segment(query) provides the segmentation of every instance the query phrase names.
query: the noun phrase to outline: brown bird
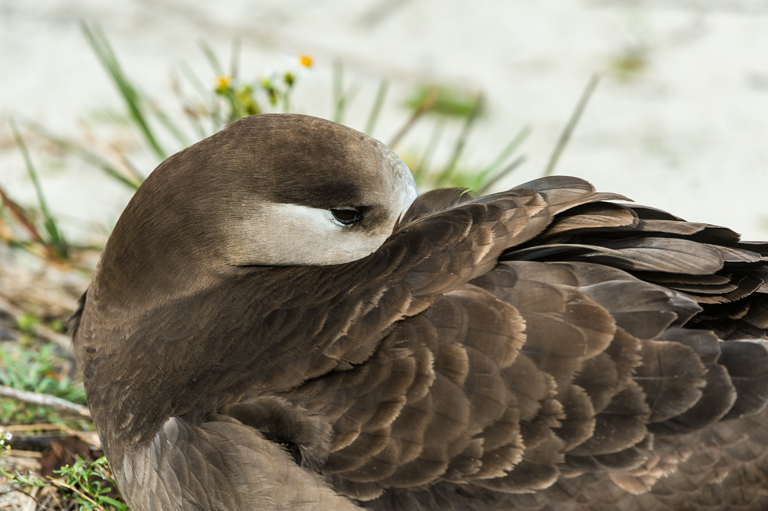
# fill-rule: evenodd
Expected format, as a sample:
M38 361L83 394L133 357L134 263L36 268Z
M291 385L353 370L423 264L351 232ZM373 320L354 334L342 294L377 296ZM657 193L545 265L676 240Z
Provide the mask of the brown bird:
M682 220L655 208L615 203L625 197L597 192L586 181L569 177L542 178L501 193L475 198L459 189L440 189L418 197L407 166L381 142L332 122L300 115L259 115L241 120L166 160L147 178L119 220L73 321L75 354L84 374L89 406L122 494L133 510L610 510L768 510L768 264L768 244L744 243L729 229Z

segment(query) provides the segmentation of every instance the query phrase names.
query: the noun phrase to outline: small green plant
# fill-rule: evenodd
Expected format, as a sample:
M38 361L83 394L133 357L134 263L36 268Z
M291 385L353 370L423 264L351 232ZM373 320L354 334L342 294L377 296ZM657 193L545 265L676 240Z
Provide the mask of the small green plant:
M458 171L459 161L470 133L484 108L483 96L448 86L425 85L418 87L406 104L412 114L388 145L395 147L425 115L436 120L435 131L428 147L413 169L419 188L425 190L439 186L456 185L484 191L524 161L520 157L511 165L503 165L507 161L496 162L489 168L472 170L465 167ZM239 76L239 41L234 41L229 68L225 67L214 51L203 42L201 47L215 77L208 87L187 65L180 68L188 83L197 93L196 97L188 98L177 83L174 89L183 106L182 110L199 138L206 137L239 118L266 112L290 112L291 97L301 74L315 66L312 57L299 55L293 68L248 81ZM185 133L186 129L174 121L128 77L102 31L83 24L85 37L122 98L131 124L144 140L148 148L160 159L169 156L158 135L158 128L162 127L178 144L177 150L190 145L190 138ZM354 83L346 84L344 64L338 61L333 63L333 121L342 122L360 88ZM449 122L460 122L464 127L453 145L448 163L440 169L431 168L434 148L441 143L442 125ZM76 153L97 164L111 176L134 188L142 181L117 170L118 164L104 164L105 159L80 148ZM365 126L365 133L372 134L387 96L389 81L382 80ZM500 153L506 157L519 148L530 130L526 128ZM72 145L54 137L53 141L65 149L73 149ZM123 154L121 160L133 169ZM50 138L50 134L35 130Z
M236 75L225 74L213 52L209 49L205 52L218 75L214 92L219 96L226 99L229 108L227 122L232 122L241 118L262 113L261 100L265 101L272 107L280 107L284 113L290 111L290 97L297 80L297 72L289 70L250 82L242 82ZM314 62L308 55L302 55L297 59L300 67L307 69L311 68ZM208 115L216 115L218 110L212 110ZM237 70L233 69L233 73Z
M61 357L57 356L55 343L42 344L39 349L27 348L16 345L0 345L0 383L14 389L50 395L78 404L85 404L86 400L82 382L71 380L64 370ZM34 405L7 398L0 398L0 422L7 424L25 424L43 421L57 423L63 422L64 418L46 406ZM30 320L30 329L35 322Z
M183 106L182 112L199 139L211 135L226 125L240 118L265 112L281 111L286 112L290 110L290 98L301 72L312 67L314 61L308 56L302 55L297 58L294 68L249 81L240 79L238 70L240 45L237 39L233 45L230 68L226 70L213 50L206 43L201 43L201 48L210 65L215 77L210 86L204 86L202 81L186 66L180 67L189 84L197 93L197 97L188 100L177 83L175 90ZM126 106L127 114L132 126L142 137L150 151L161 161L172 153L190 145L195 139L187 134L187 130L163 110L156 101L147 96L128 76L119 63L117 57L103 32L99 29L82 24L83 32L94 53L111 79ZM158 131L162 128L177 145L173 150L168 151ZM132 187L141 183L134 176L126 176L125 183ZM124 154L120 157L133 169Z
M413 110L420 108L424 103L431 100L434 95L434 101L429 110L430 115L437 116L452 117L460 120L466 118L471 115L476 115L482 111L475 112L477 99L476 94L453 87L442 85L422 85L417 87L410 97L406 102L406 106Z
M101 457L91 463L79 455L77 460L71 467L67 465L58 470L53 471L61 478L43 478L34 474L12 473L6 470L4 465L0 461L0 475L6 477L17 490L27 493L29 489L36 487L42 488L53 487L60 493L60 497L55 499L59 505L63 499L67 501L67 507L59 506L55 509L72 509L69 503L74 503L78 506L74 509L93 511L129 511L127 505L121 500L117 490L117 486L111 473L106 457ZM5 446L2 452L7 452L9 447Z
M64 481L57 484L65 497L75 501L84 510L113 509L117 511L127 511L128 507L124 503L109 495L115 495L117 486L112 476L106 457L103 456L91 463L79 456L77 461L71 467L67 465L53 472L63 477Z
M42 322L41 318L29 311L27 311L18 316L16 320L16 325L21 333L27 336L34 336L38 327Z

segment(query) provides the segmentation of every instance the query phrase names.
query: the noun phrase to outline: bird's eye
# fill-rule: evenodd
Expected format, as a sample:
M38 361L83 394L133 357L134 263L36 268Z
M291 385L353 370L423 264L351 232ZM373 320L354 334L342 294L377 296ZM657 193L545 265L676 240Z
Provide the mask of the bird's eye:
M359 210L353 209L330 209L331 212L336 221L344 225L350 225L358 222L363 218Z

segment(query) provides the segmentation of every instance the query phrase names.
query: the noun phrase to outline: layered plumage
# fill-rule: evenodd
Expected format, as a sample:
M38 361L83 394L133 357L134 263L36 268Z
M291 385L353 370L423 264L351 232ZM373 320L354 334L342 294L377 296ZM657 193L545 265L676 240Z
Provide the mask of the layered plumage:
M404 166L386 147L352 130L310 117L261 115L243 120L162 163L137 193L115 229L75 321L74 345L94 419L123 494L134 509L217 509L589 510L768 509L768 345L765 340L768 323L768 245L743 242L729 229L685 221L653 208L607 202L625 198L596 192L586 181L567 177L543 178L504 192L474 199L457 189L434 190L414 200Z

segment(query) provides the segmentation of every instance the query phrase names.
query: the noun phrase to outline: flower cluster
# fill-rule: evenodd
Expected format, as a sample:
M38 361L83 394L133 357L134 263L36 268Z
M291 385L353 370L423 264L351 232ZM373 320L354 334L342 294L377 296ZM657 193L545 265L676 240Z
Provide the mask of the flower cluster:
M243 117L261 113L263 110L259 104L258 94L263 93L266 97L266 101L273 107L281 104L285 112L289 111L290 95L298 77L313 67L313 58L306 55L300 55L297 59L293 59L289 69L281 73L274 73L267 77L263 77L252 83L242 83L231 76L220 76L216 77L214 90L216 94L226 99L230 107L230 113L228 117L230 122Z

